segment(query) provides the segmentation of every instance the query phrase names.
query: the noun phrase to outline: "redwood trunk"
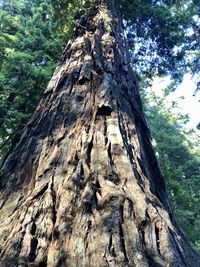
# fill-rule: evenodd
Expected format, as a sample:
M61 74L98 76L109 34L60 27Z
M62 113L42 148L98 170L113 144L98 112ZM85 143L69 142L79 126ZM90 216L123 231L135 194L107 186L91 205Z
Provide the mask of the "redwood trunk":
M81 17L80 23L63 53L62 58L39 105L15 149L7 159L1 169L0 214L0 266L39 266L58 267L63 266L92 267L119 266L154 267L159 266L168 267L200 266L200 261L175 223L166 194L164 181L151 145L149 131L141 104L135 77L131 68L120 22L113 10L109 11L105 5L89 8L88 13Z

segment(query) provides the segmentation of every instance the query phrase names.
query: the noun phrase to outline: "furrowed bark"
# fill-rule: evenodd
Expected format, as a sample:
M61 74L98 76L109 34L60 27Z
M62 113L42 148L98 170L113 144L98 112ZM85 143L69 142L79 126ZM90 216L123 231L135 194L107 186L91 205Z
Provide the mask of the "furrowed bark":
M106 266L167 267L200 266L199 258L190 246L175 222L166 194L165 185L151 143L150 135L140 100L136 78L131 68L120 21L115 12L102 4L92 8L80 19L80 23L74 31L73 37L64 50L61 60L50 82L48 87L31 120L26 127L20 141L2 166L0 175L0 260L1 266L48 266L52 267L69 266Z

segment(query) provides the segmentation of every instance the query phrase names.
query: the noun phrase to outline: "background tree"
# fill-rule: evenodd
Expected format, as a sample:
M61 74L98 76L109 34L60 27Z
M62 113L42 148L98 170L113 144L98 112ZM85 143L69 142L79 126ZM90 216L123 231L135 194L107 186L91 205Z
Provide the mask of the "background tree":
M197 131L188 128L187 123L189 119L187 115L184 115L177 111L178 105L174 100L169 106L168 94L171 90L167 89L167 96L165 89L161 94L161 88L159 88L159 94L152 90L142 90L143 101L148 121L149 121L152 135L154 139L154 145L160 164L161 169L166 179L168 194L170 197L174 212L178 222L187 235L193 246L199 251L199 215L200 187L199 183L200 165L200 158L199 135Z
M0 145L1 157L7 152L15 137L14 144L18 139L24 126L30 118L44 91L55 67L62 49L64 40L61 37L56 25L57 24L53 15L53 9L50 1L40 1L36 0L32 1L9 1L0 1L1 8L0 13L1 26L0 39L1 52L0 53L0 107ZM67 32L65 32L67 39Z

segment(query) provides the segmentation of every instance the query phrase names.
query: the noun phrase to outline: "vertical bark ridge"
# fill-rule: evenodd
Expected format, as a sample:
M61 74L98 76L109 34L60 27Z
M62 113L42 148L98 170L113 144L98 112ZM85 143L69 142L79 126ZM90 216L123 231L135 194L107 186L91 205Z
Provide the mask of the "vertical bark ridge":
M151 146L149 130L143 112L136 82L130 64L129 58L122 34L121 24L114 11L101 4L100 6L92 7L80 22L79 26L75 29L73 37L64 50L61 60L31 120L27 125L19 142L2 167L0 174L0 253L0 266L47 266L51 267L70 266L108 266L165 267L200 266L200 262L174 221L166 194L164 182Z

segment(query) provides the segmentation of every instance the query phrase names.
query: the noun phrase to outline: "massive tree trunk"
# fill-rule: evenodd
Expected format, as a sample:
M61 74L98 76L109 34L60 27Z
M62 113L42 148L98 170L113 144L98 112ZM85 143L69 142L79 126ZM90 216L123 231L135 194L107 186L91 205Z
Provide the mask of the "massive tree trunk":
M160 266L167 267L200 266L200 260L190 246L174 220L166 194L164 181L151 145L149 130L144 117L135 76L131 68L120 21L113 9L109 10L104 4L89 9L85 15L81 17L80 23L74 32L73 37L64 51L61 60L37 109L25 129L20 141L5 162L1 170L0 213L0 266L46 266L53 267L68 266L91 267L120 266L153 267Z

